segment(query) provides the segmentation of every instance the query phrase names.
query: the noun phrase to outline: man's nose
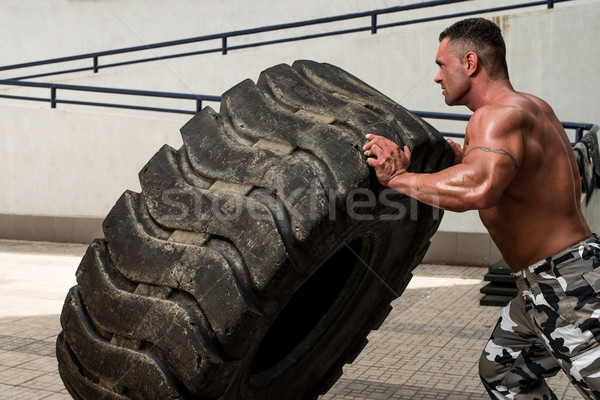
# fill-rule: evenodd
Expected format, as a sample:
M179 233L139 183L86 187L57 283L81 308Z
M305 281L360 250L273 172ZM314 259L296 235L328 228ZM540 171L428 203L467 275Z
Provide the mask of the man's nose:
M439 70L438 73L435 75L434 80L434 81L439 84L441 83L441 79L440 72Z

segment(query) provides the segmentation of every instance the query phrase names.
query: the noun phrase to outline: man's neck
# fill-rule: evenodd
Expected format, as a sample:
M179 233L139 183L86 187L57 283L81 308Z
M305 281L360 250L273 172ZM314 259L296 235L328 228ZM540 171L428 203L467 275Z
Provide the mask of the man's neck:
M516 93L508 79L502 79L496 80L486 79L485 81L481 80L474 83L471 89L471 96L465 105L472 111L475 111L484 106L497 103L500 98L505 96L510 93Z

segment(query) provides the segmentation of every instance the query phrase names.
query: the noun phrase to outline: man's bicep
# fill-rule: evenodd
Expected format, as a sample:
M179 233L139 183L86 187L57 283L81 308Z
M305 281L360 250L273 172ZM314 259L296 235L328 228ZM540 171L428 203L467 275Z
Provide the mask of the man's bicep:
M461 165L471 170L477 184L477 191L481 192L486 206L480 208L487 208L496 204L502 197L506 189L513 180L519 168L519 164L515 157L508 151L500 147L484 146L469 146L469 147Z
M511 154L511 152L501 147L477 146L471 146L466 152L464 157L467 158L472 152L476 151L480 151L486 153L498 155L506 157L511 163L516 173L519 168L519 163L515 156ZM481 154L480 157L485 157L485 154Z
M516 172L521 167L524 150L524 139L523 132L527 124L527 115L518 109L504 107L502 108L490 108L476 115L474 115L467 128L467 135L469 136L468 145L465 149L465 158L471 154L479 156L485 155L476 153L486 153L487 156L499 156L496 158L490 158L497 162L508 163Z
M512 109L501 108L500 110L496 108L491 111L474 115L468 126L467 132L468 138L468 144L465 149L465 156L462 162L470 164L483 173L488 184L495 190L503 192L513 179L521 167L522 163L524 150L523 125L518 112L515 116Z

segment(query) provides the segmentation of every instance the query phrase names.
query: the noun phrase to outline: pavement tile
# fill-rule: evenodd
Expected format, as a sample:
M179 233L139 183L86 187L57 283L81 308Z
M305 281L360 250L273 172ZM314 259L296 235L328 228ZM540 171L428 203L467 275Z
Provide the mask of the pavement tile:
M73 398L66 392L61 393L53 392L47 390L43 390L17 386L11 386L3 384L0 384L0 400L45 400L49 399L58 400L68 400Z
M36 356L32 354L23 353L16 351L8 351L0 349L0 365L10 367L17 367L31 360Z
M58 392L64 389L64 385L63 385L57 370L49 373L45 372L41 375L27 382L27 387L31 388L36 389L44 390L54 392Z
M53 372L58 372L57 361L54 356L36 356L30 360L20 365L19 367L25 369L41 371L48 373Z
M30 387L27 385L23 385L24 383L29 382L45 374L45 372L41 371L30 370L17 367L13 367L5 370L0 373L0 382L7 385L14 386L21 386Z

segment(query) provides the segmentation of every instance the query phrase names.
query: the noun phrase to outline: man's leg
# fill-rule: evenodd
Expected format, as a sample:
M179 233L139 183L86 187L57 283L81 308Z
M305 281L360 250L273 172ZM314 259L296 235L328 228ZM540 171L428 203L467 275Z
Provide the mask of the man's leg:
M532 306L529 315L539 329L538 333L576 387L585 399L600 399L600 243L596 241L587 241L578 246L574 246L573 251L552 260L552 267L540 272L536 272L527 278L532 284L532 291L528 297Z
M484 386L492 399L539 400L558 399L545 382L545 378L556 375L561 368L553 357L546 349L541 339L537 337L534 330L525 314L525 303L521 292L502 310L502 314L482 354L479 364L480 376Z

